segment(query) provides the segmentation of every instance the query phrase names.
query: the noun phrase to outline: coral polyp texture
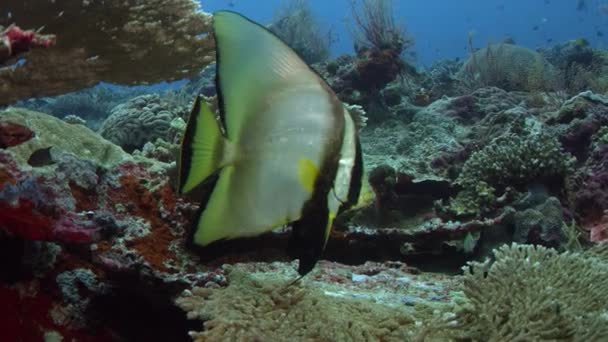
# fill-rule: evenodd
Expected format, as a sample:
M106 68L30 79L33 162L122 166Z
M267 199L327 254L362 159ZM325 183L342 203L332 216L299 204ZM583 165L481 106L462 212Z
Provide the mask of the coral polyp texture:
M462 332L459 338L488 341L544 340L599 341L608 339L608 286L604 280L608 275L608 261L605 254L608 245L604 245L595 249L584 253L567 253L559 254L556 250L528 245L505 246L494 251L496 260L493 264L488 261L483 263L475 262L465 267L464 282L464 293L468 301L456 315L454 329Z
M171 141L170 133L172 120L179 118L186 119L189 109L187 106L180 106L162 99L158 94L150 94L137 97L117 106L111 111L110 115L103 123L100 128L99 132L102 136L125 149L126 151L131 152L135 149L142 149L146 142L153 142L157 139L162 139L166 141Z

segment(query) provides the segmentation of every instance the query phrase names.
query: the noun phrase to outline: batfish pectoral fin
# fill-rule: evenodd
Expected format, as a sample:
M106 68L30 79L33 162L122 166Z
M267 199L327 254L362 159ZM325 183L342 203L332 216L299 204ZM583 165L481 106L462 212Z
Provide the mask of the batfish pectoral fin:
M224 158L224 151L226 144L226 140L223 136L221 131L220 124L215 115L199 95L195 101L182 142L181 151L178 162L178 193L187 193L212 175L218 171Z

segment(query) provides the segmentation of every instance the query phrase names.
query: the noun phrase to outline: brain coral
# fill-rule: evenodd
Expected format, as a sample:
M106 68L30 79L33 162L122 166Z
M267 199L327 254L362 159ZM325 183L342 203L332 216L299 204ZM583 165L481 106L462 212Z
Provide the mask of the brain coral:
M159 138L165 140L169 140L170 127L173 120L178 117L185 117L189 109L185 106L177 106L173 103L165 100L157 94L139 96L117 106L111 111L111 115L105 120L98 132L105 138L122 147L125 151L130 152L136 149L141 149L146 142L154 141Z

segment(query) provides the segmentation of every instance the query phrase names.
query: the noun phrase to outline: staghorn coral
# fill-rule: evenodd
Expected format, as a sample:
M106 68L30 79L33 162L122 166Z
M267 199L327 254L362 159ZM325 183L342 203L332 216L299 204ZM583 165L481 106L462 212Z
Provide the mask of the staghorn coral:
M199 3L192 0L144 0L107 1L58 0L9 0L0 2L0 13L11 13L0 18L0 25L6 26L15 21L23 27L34 28L44 27L44 31L58 36L56 44L50 48L34 50L23 56L27 62L8 64L13 67L0 69L0 104L7 104L27 97L55 95L80 89L102 81L127 85L142 84L181 79L193 75L214 59L214 43L210 34L211 15L198 11Z
M551 340L580 341L603 341L608 339L608 283L608 262L604 246L585 253L559 253L554 250L539 246L513 244L495 250L496 261L492 264L488 261L482 263L474 261L464 268L464 293L466 297L466 303L456 314L451 323L454 324L447 331L452 338L479 341L528 341Z
M152 94L150 95L143 95L130 100L123 104L119 105L112 110L111 114L102 125L99 132L102 136L123 148L126 152L131 152L136 149L140 149L148 142L152 142L159 138L168 141L172 141L170 136L171 130L171 123L178 117L185 117L189 109L185 106L174 107L174 104L164 100L159 94Z
M204 321L204 332L190 332L195 341L254 341L258 340L279 341L369 341L373 340L394 341L405 340L409 330L414 328L413 318L397 309L363 300L343 298L327 295L317 289L298 284L290 286L283 280L271 279L260 280L241 272L232 271L229 275L230 285L224 289L196 288L191 292L186 292L176 300L177 305L186 311L190 319L200 319Z

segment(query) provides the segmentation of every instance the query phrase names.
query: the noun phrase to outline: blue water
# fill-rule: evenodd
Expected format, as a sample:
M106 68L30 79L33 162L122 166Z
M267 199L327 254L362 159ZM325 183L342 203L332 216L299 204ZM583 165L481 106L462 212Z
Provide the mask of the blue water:
M474 46L482 47L489 43L502 41L507 37L513 38L518 44L533 48L545 47L568 40L584 37L596 47L606 48L607 36L602 37L597 34L608 34L608 14L602 12L599 8L602 3L608 5L608 0L585 0L585 9L577 10L578 0L394 0L395 17L403 21L408 31L416 39L416 44L412 49L417 55L415 62L420 66L428 65L437 60L446 58L465 57L468 53L466 46L469 32L474 32ZM331 28L339 39L332 47L333 55L353 52L352 41L348 29L350 10L349 0L309 0L311 7L321 23L327 28ZM203 10L210 12L225 8L237 11L259 22L268 23L272 20L274 11L286 0L202 0Z

